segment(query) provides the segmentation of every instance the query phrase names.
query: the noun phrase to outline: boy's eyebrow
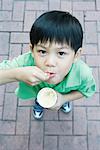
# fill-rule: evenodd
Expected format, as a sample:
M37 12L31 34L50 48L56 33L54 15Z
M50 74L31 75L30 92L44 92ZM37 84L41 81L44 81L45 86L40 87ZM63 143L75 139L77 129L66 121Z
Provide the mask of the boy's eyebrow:
M55 49L63 49L67 48L68 50L68 47L66 46L61 46L63 47L58 47Z
M56 47L56 49L60 49L69 48L66 46L62 46L60 47ZM46 49L47 48L49 48L43 45L39 44L36 46L39 46Z
M48 47L43 46L45 45L38 44L36 45L46 49Z

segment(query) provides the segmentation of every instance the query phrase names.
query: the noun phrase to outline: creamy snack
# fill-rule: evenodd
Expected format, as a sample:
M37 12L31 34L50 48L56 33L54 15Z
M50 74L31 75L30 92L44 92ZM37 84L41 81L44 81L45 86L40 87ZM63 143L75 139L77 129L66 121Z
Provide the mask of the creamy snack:
M55 105L55 104L57 100L57 95L55 91L51 88L46 87L46 88L41 89L38 94L37 97L37 101L41 106L45 108L49 108Z

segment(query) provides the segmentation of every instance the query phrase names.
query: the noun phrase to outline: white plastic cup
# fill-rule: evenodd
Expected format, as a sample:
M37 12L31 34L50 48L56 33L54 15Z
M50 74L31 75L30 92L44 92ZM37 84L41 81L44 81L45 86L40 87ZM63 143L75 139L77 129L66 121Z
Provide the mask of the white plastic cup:
M45 108L50 108L54 106L57 100L57 93L55 92L56 91L51 88L46 87L42 89L41 89L38 94L37 97L37 101L39 104L40 105Z

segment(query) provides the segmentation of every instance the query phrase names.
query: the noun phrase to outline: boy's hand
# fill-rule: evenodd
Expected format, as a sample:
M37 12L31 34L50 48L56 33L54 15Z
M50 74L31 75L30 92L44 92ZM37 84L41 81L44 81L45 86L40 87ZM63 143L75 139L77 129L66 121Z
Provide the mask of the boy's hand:
M21 81L25 82L30 85L34 85L38 84L42 81L45 81L49 79L49 76L44 72L42 70L35 66L30 66L26 67L16 68L16 79Z
M57 96L57 100L56 104L52 107L49 109L54 110L59 110L64 103L65 103L64 97L60 92L59 94L56 90Z

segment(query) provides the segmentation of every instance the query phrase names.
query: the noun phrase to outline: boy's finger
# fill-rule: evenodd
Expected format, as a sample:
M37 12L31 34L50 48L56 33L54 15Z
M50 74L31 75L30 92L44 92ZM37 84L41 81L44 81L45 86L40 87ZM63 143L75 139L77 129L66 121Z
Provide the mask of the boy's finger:
M39 84L41 81L29 82L31 81L26 81L26 83L32 86Z
M41 74L37 73L36 76L39 80L45 81L49 79L49 76L45 73L41 73L43 74L39 73Z
M36 81L38 82L31 83L32 86L39 84L41 81Z
M34 76L40 80L43 80L44 81L49 79L49 75L48 74L44 72L40 69L36 67L35 69Z
M50 108L50 110L55 111L53 110L57 111L61 108L58 107L52 107L54 108Z

